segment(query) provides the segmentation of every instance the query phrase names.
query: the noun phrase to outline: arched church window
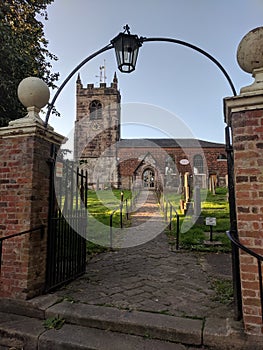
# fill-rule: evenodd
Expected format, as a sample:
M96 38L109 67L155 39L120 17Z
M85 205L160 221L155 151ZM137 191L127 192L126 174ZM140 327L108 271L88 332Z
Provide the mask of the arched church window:
M100 101L98 100L94 100L90 103L89 107L90 115L90 119L94 120L95 119L101 119L102 117L102 105Z
M194 170L198 173L203 173L203 157L200 155L195 155L193 159Z

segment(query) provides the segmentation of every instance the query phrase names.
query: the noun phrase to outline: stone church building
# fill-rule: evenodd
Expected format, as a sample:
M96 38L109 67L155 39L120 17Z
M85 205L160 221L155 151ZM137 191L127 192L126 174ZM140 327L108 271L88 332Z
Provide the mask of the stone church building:
M87 170L90 188L101 189L111 187L126 189L130 189L136 186L152 189L177 188L183 185L186 172L194 185L204 188L214 185L225 186L227 181L227 166L225 148L224 144L201 140L184 138L178 139L161 138L157 139L121 139L121 96L118 87L116 72L112 82L108 87L106 83L100 83L99 88L90 83L84 88L79 75L76 82L76 116L74 142L74 159L80 164L80 168Z

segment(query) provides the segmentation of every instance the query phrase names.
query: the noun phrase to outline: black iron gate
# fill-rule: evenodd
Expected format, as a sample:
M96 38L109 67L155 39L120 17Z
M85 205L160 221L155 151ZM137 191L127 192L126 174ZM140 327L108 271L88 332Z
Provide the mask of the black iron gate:
M230 132L230 128L228 125L225 129L226 149L227 154L228 174L228 185L229 195L230 217L230 228L231 232L235 232L235 236L237 233L237 222L236 207L235 198L234 175L234 165L233 148L231 140ZM233 278L234 300L234 305L235 319L239 321L242 317L242 305L241 284L240 269L239 254L238 247L232 243L232 268ZM234 238L238 238L236 235Z
M86 264L86 240L87 218L87 172L80 171L79 168L74 169L74 165L73 161L63 159L63 156L57 154L54 144L51 149L50 168L50 186L48 236L47 249L46 280L45 291L47 292L60 286L79 276L85 272Z

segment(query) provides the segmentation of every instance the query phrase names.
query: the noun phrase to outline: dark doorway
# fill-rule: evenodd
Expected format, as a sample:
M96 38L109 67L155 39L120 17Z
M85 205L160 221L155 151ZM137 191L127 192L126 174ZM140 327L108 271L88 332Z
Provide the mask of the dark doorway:
M150 169L146 169L143 173L143 187L146 188L150 188L154 189L155 187L155 176L154 171Z

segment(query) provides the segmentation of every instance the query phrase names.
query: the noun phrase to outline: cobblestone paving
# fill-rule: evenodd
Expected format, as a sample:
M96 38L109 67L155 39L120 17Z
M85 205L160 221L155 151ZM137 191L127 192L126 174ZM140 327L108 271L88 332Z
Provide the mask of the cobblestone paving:
M193 317L217 317L222 318L233 317L233 310L232 306L222 304L215 300L215 292L212 288L211 284L214 279L231 279L231 258L230 254L198 253L180 251L178 252L171 251L165 233L162 232L153 239L146 243L128 248L118 249L100 254L93 258L88 262L86 274L80 278L56 292L60 296L72 298L81 302L96 305L103 305L134 310L141 310L151 312L166 313L171 315ZM133 215L132 224L135 235L152 234L153 226L149 224L147 233L146 225L142 227L142 220L147 221L154 217L154 222L162 221L162 217L159 213L157 204L153 192L141 208Z

